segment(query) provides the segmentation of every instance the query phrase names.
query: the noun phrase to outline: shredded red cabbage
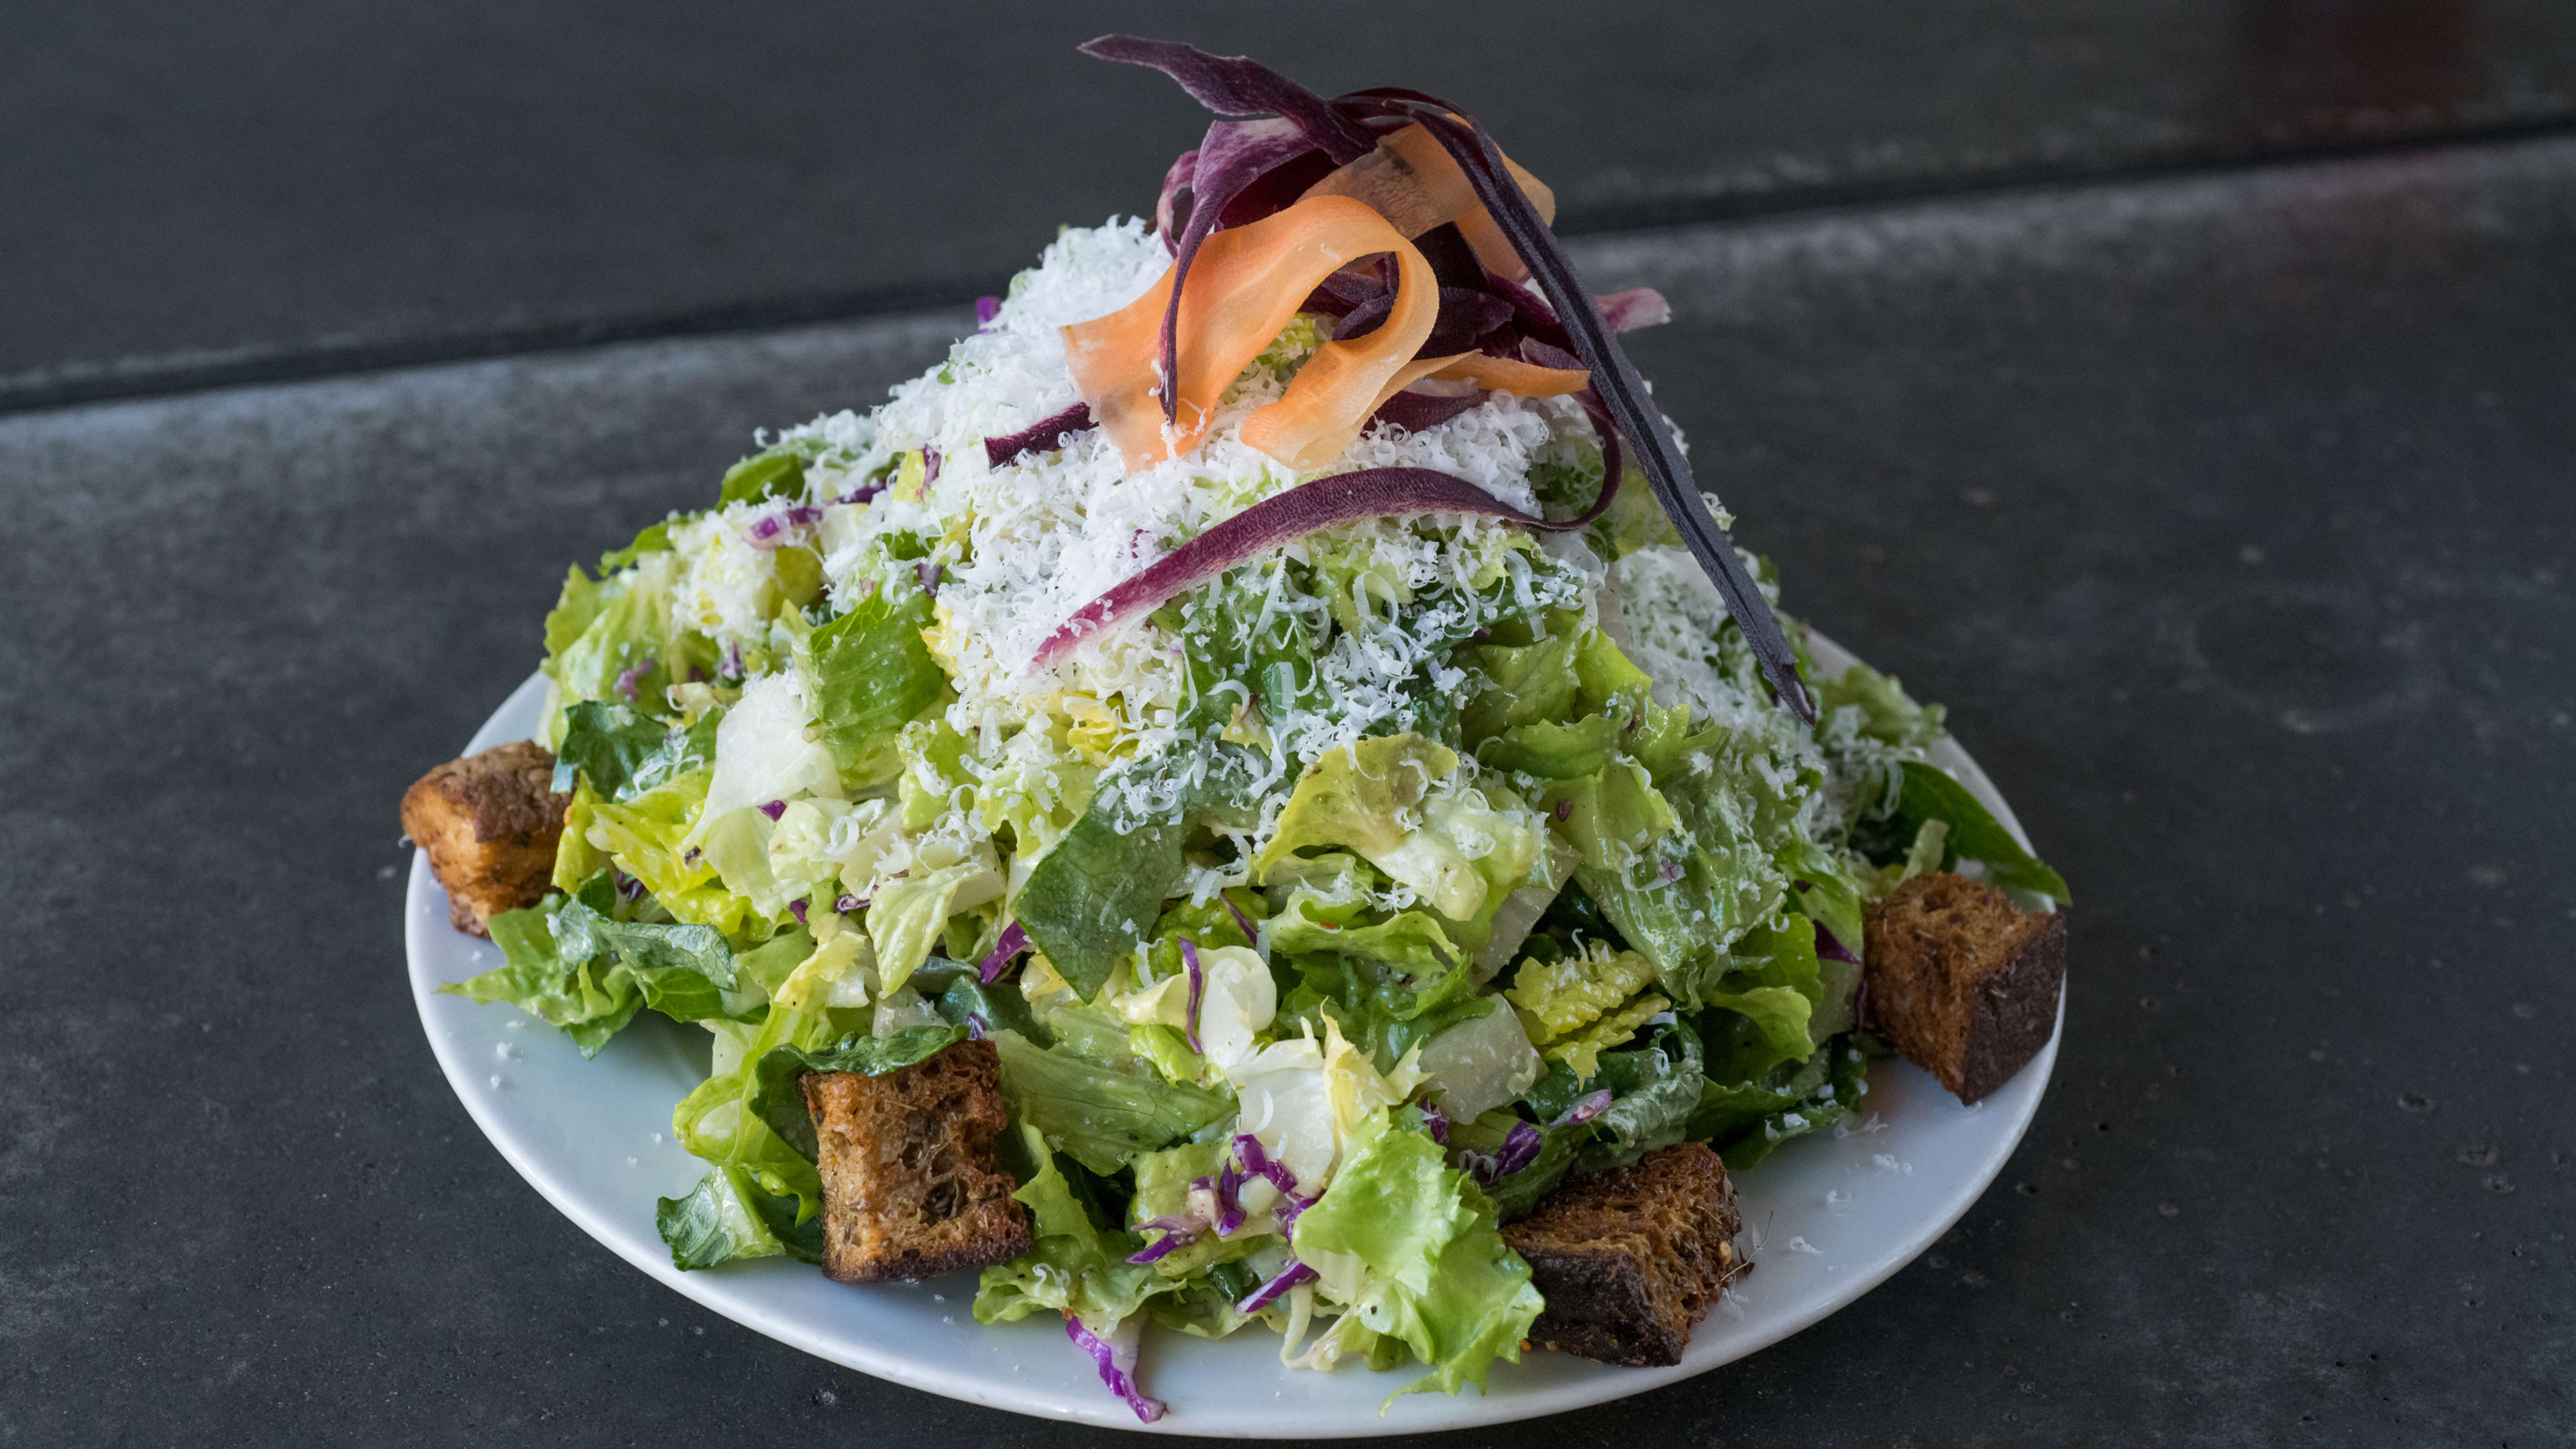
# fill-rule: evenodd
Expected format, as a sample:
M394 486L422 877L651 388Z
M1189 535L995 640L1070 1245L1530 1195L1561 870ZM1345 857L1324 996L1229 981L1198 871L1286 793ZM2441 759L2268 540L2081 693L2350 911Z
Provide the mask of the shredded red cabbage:
M1436 1106L1426 1103L1420 1107L1428 1133L1439 1146L1447 1147L1451 1123L1443 1111Z
M965 1024L969 1040L986 1040L989 1035L989 1025L980 1013L971 1011L966 1015Z
M1160 1232L1164 1235L1140 1251L1128 1257L1127 1262L1140 1265L1156 1262L1178 1248L1194 1241L1207 1230L1207 1224L1194 1217L1185 1215L1165 1215L1135 1224L1133 1230L1141 1234L1148 1231Z
M800 925L808 925L808 901L800 899L791 903L789 908L792 915Z
M774 822L782 817L786 803L782 800L773 800L757 805L758 810Z
M1860 958L1851 952L1822 920L1815 920L1814 925L1817 955L1821 958L1858 966L1863 964Z
M981 296L975 300L975 309L979 332L990 331L992 323L996 320L1001 304L1001 298L990 296Z
M1248 1177L1236 1167L1229 1163L1214 1179L1212 1193L1216 1210L1216 1229L1220 1236L1230 1236L1243 1226L1247 1215L1240 1201L1239 1190Z
M851 893L845 893L836 898L833 908L835 912L842 914L850 914L862 909L868 904L867 900Z
M1233 1139L1234 1156L1243 1168L1236 1184L1258 1177L1268 1180L1280 1193L1283 1202L1274 1213L1280 1232L1284 1235L1292 1232L1297 1217L1317 1200L1300 1194L1297 1189L1297 1179L1291 1170L1267 1154L1257 1138L1249 1134L1240 1134ZM1220 1188L1226 1187L1221 1177Z
M1169 1410L1166 1404L1141 1393L1134 1380L1143 1320L1142 1315L1129 1316L1107 1337L1091 1332L1075 1315L1065 1318L1068 1337L1093 1357L1104 1384L1128 1404L1142 1422L1156 1422Z
M1181 948L1187 980L1187 989L1185 1011L1185 1037L1190 1048L1195 1053L1203 1052L1199 1036L1198 1025L1204 988L1204 978L1198 959L1194 942L1183 938Z
M880 482L862 486L836 499L837 504L863 504L873 499L885 490L886 485Z
M944 567L936 563L925 560L917 563L916 572L919 583L924 592L935 596Z
M1249 942L1257 943L1259 938L1253 922L1245 914L1231 899L1220 892L1218 897L1243 933Z
M1461 1151L1459 1166L1482 1184L1489 1186L1500 1179L1526 1169L1537 1157L1544 1144L1544 1134L1529 1122L1515 1122L1496 1152L1489 1154L1472 1151Z
M991 953L979 965L979 981L989 985L998 979L1017 956L1029 949L1029 940L1021 925L1014 920L1002 930Z
M614 685L616 692L629 701L634 702L639 700L638 683L653 667L651 661L635 664L617 675Z
M1313 1269L1300 1261L1291 1260L1285 1269L1236 1305L1238 1313L1250 1314L1264 1308L1295 1287L1313 1281L1316 1275Z
M1422 513L1454 513L1497 517L1542 530L1558 531L1583 527L1606 510L1616 493L1617 473L1608 473L1594 505L1573 519L1553 521L1528 515L1498 501L1473 484L1449 474L1418 468L1376 468L1328 476L1272 496L1222 521L1076 611L1037 648L1032 664L1045 668L1083 637L1155 608L1188 587L1322 528L1359 519Z
M1070 438L1098 426L1086 403L1078 402L1068 408L1016 433L985 439L983 443L989 467L999 469L1027 453L1050 451L1062 447Z

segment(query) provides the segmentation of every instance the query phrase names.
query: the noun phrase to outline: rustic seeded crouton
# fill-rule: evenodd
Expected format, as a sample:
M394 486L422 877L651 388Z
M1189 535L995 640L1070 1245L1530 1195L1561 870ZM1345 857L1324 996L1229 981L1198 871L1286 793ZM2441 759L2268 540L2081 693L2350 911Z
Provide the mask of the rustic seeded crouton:
M2024 913L2000 889L1954 874L1933 872L1907 881L1869 911L1865 921L1865 974L1871 1023L1909 1059L1930 1072L1964 1102L1974 1103L2000 1087L2033 1058L2052 1034L2065 967L2066 925L2063 913Z
M448 895L451 921L455 929L488 938L487 920L496 913L536 905L548 891L569 796L551 792L554 756L540 745L520 741L438 766L410 787L400 806L405 833L426 852L432 871Z
M1534 1213L1502 1228L1504 1238L1529 1264L1546 1306L1531 1330L1531 1342L1552 1350L1625 1366L1677 1365L1694 1325L1708 1312L1729 1280L1749 1267L1730 1241L1742 1225L1723 1161L1703 1142L1688 1142L1649 1153L1635 1164L1573 1180L1541 1200Z
M799 1081L815 1125L823 1190L824 1270L832 1279L851 1283L917 1279L1005 1262L1027 1252L1033 1240L1011 1176L995 1166L994 1141L1008 1120L998 1086L999 1055L992 1041L958 1041L922 1062L875 1077L846 1072L808 1072Z

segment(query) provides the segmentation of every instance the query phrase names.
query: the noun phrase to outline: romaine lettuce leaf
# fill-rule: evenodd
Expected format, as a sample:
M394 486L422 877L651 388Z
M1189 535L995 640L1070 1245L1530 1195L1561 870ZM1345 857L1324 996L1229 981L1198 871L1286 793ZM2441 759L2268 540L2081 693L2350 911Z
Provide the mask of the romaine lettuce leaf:
M1019 1122L1015 1136L1005 1138L1005 1164L1021 1184L1013 1196L1032 1211L1034 1243L1030 1252L1008 1263L984 1269L972 1311L979 1324L1015 1321L1043 1308L1075 1316L1094 1332L1110 1331L1170 1285L1147 1265L1129 1264L1126 1258L1143 1247L1141 1237L1095 1217L1034 1124Z
M1347 847L1420 896L1427 905L1452 921L1469 922L1486 915L1488 905L1526 882L1547 849L1539 827L1523 809L1499 808L1472 781L1459 776L1456 752L1413 733L1363 739L1320 757L1299 780L1268 844L1254 864L1256 876L1266 874L1304 848ZM1481 933L1468 949L1483 945Z
M1397 1125L1393 1111L1380 1110L1354 1132L1346 1159L1322 1200L1299 1216L1292 1238L1301 1259L1337 1254L1356 1258L1367 1270L1351 1309L1367 1330L1402 1342L1431 1370L1397 1392L1456 1392L1468 1382L1482 1389L1493 1358L1518 1362L1520 1345L1543 1305L1527 1264L1502 1241L1493 1204L1465 1175L1448 1166L1439 1147L1420 1129Z
M1121 792L1101 791L1075 823L1036 862L1010 903L1011 914L1064 980L1084 999L1094 998L1120 962L1145 942L1188 867L1184 849L1193 819L1210 812L1233 812L1255 770L1247 750L1219 745L1198 785L1184 791L1176 817L1141 821L1126 818L1114 797Z
M786 1255L807 1263L820 1263L824 1246L819 1215L799 1223L796 1197L769 1194L742 1169L721 1167L713 1169L683 1198L656 1198L656 1227L671 1252L674 1267L697 1271L733 1261Z
M1802 1063L1781 1063L1758 1080L1734 1082L1709 1081L1686 1129L1688 1138L1705 1138L1721 1153L1731 1171L1743 1171L1759 1162L1782 1141L1835 1124L1857 1113L1867 1090L1865 1056L1849 1033L1830 1042Z
M907 588L899 599L882 587L850 611L815 629L808 638L804 661L821 738L846 780L854 787L880 783L895 776L892 736L937 699L947 680L921 635L934 619L932 598L926 591Z
M2059 874L2028 853L1963 786L1932 765L1917 760L1903 763L1898 798L1883 814L1868 810L1854 830L1854 844L1881 864L1902 858L1925 822L1937 820L1947 825L1943 869L1951 868L1961 857L1985 862L1992 882L2048 896L2062 904L2072 903L2067 884Z
M805 490L804 459L794 453L772 449L742 460L727 470L720 484L720 503L726 505L778 497L801 497Z
M558 745L553 787L558 792L573 790L576 778L584 779L601 799L624 800L680 774L713 763L720 714L712 710L691 727L675 728L667 721L637 713L623 705L598 701L579 701L566 706L562 739Z
M643 995L631 974L618 972L610 962L564 956L552 928L555 915L570 903L569 896L551 895L537 907L494 914L487 923L493 942L503 951L505 965L471 979L442 986L438 990L484 1003L507 1002L564 1030L586 1057L595 1056L644 1004Z
M1163 1148L1231 1116L1236 1106L1229 1096L1139 1073L1118 1070L1064 1051L1041 1048L1007 1027L991 1035L1001 1052L1003 1093L1015 1120L1038 1128L1056 1146L1095 1173L1113 1174L1139 1154Z
M1938 704L1922 705L1908 696L1895 676L1881 674L1864 664L1854 663L1837 677L1814 684L1820 717L1847 706L1857 711L1856 727L1860 734L1900 748L1922 748L1945 736L1945 707Z
M1819 1044L1810 1027L1824 989L1811 919L1789 913L1775 923L1744 934L1724 958L1724 969L1703 996L1705 1029L1710 1035L1712 1076L1731 1082L1759 1076L1781 1061L1804 1061Z

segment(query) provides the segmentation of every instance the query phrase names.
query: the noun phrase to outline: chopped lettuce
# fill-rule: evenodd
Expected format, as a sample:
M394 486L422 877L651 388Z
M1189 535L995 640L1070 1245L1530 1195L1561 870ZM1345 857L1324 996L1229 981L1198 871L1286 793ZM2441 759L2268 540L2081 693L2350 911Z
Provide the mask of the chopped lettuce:
M1379 1111L1354 1132L1347 1159L1324 1199L1298 1217L1293 1236L1294 1250L1309 1263L1333 1254L1356 1260L1363 1271L1349 1309L1370 1332L1402 1342L1430 1370L1398 1392L1456 1392L1468 1382L1482 1389L1494 1358L1517 1362L1521 1344L1543 1305L1527 1265L1502 1240L1492 1202L1462 1173L1448 1166L1439 1147L1420 1128L1399 1125L1393 1112Z
M1096 1333L1112 1330L1170 1284L1150 1267L1126 1261L1144 1242L1101 1208L1096 1194L1081 1194L1036 1126L1022 1120L1011 1138L1006 1163L1020 1184L1013 1196L1032 1211L1034 1243L1030 1252L1010 1262L984 1269L972 1308L979 1324L1015 1321L1044 1308L1078 1318Z
M566 707L562 739L558 745L553 788L560 792L573 790L576 778L586 782L599 798L622 801L686 771L713 764L720 713L710 712L685 728L639 713L621 704L582 700Z
M819 1215L799 1221L799 1206L795 1196L770 1194L747 1171L721 1166L708 1172L695 1189L680 1199L656 1199L656 1227L671 1253L674 1266L686 1270L701 1270L729 1262L784 1255L809 1263L821 1262L823 1245Z
M503 952L505 965L468 980L441 986L441 993L461 995L478 1002L507 1002L562 1029L587 1057L596 1055L645 1003L632 975L586 955L566 958L552 929L554 916L569 904L569 898L556 894L537 907L494 914L486 924L493 941Z
M1944 824L1942 869L1964 858L1984 862L1992 882L2050 897L2063 905L2072 899L2063 877L2028 853L1963 786L1931 764L1909 760L1902 765L1900 789L1894 802L1883 802L1854 830L1855 844L1879 862L1902 858L1927 822Z
M1884 675L1856 661L1837 676L1814 685L1820 716L1828 717L1845 708L1853 710L1852 727L1863 735L1900 748L1922 748L1945 736L1945 708L1939 704L1921 705L1912 699L1893 675Z
M896 599L883 587L846 613L815 629L807 639L804 663L824 745L852 785L881 783L894 775L893 735L935 701L947 682L921 635L933 622L932 598L925 590L907 589Z
M1013 1030L1001 1029L991 1036L1001 1052L1003 1093L1015 1120L1040 1129L1052 1144L1094 1172L1112 1174L1141 1153L1157 1150L1205 1129L1232 1115L1234 1103L1225 1095L1163 1080L1159 1076L1108 1067L1061 1050L1043 1049Z

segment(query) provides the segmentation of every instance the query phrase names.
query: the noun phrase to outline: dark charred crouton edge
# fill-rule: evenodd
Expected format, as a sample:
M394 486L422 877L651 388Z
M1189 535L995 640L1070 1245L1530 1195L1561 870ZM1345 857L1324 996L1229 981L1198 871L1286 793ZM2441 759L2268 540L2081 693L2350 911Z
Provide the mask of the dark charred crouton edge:
M1505 1241L1527 1261L1546 1306L1531 1330L1531 1342L1543 1348L1627 1367L1677 1365L1694 1326L1720 1297L1727 1283L1751 1267L1732 1243L1742 1224L1723 1162L1705 1142L1688 1142L1651 1152L1634 1164L1574 1180L1546 1197L1531 1215L1502 1228Z
M2066 964L2065 913L2024 912L1995 887L1951 873L1929 873L1906 882L1870 910L1865 919L1865 970L1871 1026L1964 1102L1974 1103L2001 1087L2034 1058L2052 1035Z

